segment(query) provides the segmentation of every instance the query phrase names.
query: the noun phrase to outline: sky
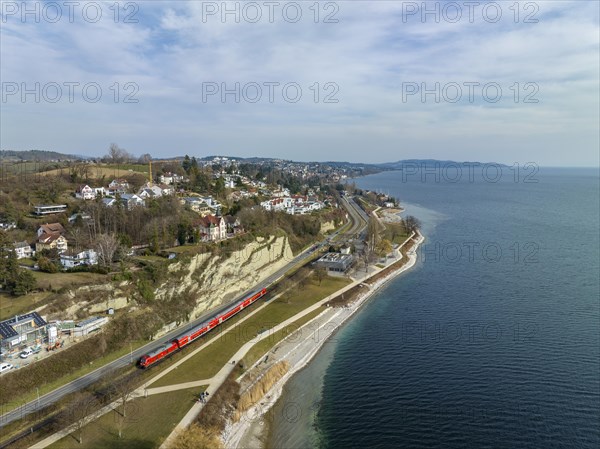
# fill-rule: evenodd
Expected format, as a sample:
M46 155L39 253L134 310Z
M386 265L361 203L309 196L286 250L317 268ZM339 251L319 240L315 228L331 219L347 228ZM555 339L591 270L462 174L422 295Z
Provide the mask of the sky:
M137 156L146 152L157 158L187 154L273 157L303 161L331 160L374 163L414 158L427 158L563 166L599 166L600 54L599 1L474 2L348 1L326 2L305 1L209 2L195 1L75 2L18 2L1 0L0 75L2 85L0 147L4 150L42 149L91 156L105 155L112 141Z

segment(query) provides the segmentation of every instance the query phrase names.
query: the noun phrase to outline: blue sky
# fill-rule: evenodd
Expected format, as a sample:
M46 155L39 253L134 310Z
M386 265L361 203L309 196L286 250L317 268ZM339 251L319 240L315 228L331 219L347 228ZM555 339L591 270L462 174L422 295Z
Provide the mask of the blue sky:
M277 2L271 23L266 2L227 2L230 10L240 5L239 24L233 14L221 16L223 2L122 2L117 21L110 2L80 2L70 22L65 3L41 2L37 13L23 16L24 3L2 1L0 76L2 80L1 149L43 149L89 155L103 155L112 141L135 154L150 153L157 158L186 154L281 157L298 160L337 160L380 162L419 157L563 166L599 166L599 2L517 2L519 14L517 21L512 1L474 7L472 21L465 2L427 2L428 10L440 9L439 22L433 14L422 16L422 2L384 1L320 2L316 24L314 2ZM239 104L232 93L221 98L222 87L235 91L239 82ZM102 18L93 22L97 4L101 6ZM468 82L474 85L472 102L468 97ZM32 93L22 96L24 89L39 91L39 99ZM85 98L81 87L94 83ZM480 86L488 84L487 102ZM68 83L73 83L73 97L69 100ZM137 103L123 102L128 93ZM338 23L324 23L327 14ZM273 102L269 101L269 82L273 90ZM96 87L103 91L93 103ZM422 87L433 92L421 97ZM63 16L56 20L57 4ZM438 82L439 102L434 101ZM253 24L255 12L263 13ZM303 15L293 23L297 10ZM298 102L292 101L300 87Z

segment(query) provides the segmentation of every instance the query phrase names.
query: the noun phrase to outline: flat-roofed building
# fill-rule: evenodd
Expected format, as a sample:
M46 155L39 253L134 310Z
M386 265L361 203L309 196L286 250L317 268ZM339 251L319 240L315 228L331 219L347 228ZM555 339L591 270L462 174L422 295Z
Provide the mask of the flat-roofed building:
M21 315L17 315L14 317L0 322L0 343L2 347L8 351L12 351L16 349L22 344L31 344L35 342L41 343L46 336L46 331L47 323L36 311Z
M329 271L340 272L345 273L349 269L352 264L354 259L352 254L347 254L335 253L327 253L315 262L316 265L325 268Z
M34 213L39 216L55 214L65 212L67 208L67 205L35 205L34 208Z

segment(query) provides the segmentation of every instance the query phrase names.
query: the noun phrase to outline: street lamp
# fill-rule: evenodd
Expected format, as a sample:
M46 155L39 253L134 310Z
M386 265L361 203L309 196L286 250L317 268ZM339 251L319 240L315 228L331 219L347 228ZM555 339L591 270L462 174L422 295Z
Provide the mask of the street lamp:
M39 388L37 387L36 386L37 398L37 408L39 411L40 399L39 392Z

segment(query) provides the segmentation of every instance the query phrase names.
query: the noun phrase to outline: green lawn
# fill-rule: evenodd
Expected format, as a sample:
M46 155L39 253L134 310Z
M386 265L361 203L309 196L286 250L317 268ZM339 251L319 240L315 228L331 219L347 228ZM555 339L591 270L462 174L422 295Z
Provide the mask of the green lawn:
M199 393L205 390L206 386L153 395L143 398L138 398L128 403L127 408L127 414L121 440L118 436L119 414L115 411L110 412L83 428L83 444L79 444L77 440L78 434L74 433L64 438L49 447L53 449L79 449L83 448L106 449L122 448L127 449L145 449L158 448L164 440L197 400Z
M163 386L213 377L242 345L253 338L260 332L266 331L348 284L350 281L344 278L327 277L320 286L314 279L301 288L296 288L274 301L270 305L246 320L229 333L220 336L210 345L182 364L177 368L154 383L152 387Z
M249 367L253 364L263 355L274 346L290 334L309 321L324 311L320 308L295 321L291 324L280 330L274 333L269 337L259 342L252 347L244 358L247 366Z

